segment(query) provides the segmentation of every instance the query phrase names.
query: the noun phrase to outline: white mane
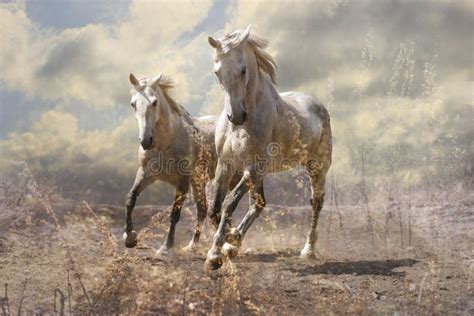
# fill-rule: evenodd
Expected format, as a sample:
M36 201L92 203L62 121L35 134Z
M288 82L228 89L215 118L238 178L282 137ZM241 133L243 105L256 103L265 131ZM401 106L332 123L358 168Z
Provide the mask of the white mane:
M276 71L277 67L273 57L264 49L268 46L268 42L269 41L251 33L246 42L252 49L255 55L259 69L260 70L268 75L273 83L276 84ZM237 30L233 31L224 31L217 34L217 37L222 46L219 49L219 53L224 54L235 48L239 45L240 36L243 30Z
M175 83L173 79L169 76L165 76L163 75L158 82L158 85L162 92L164 97L172 109L180 116L186 116L190 117L189 112L174 99L171 95L171 91L174 87ZM145 77L138 79L141 86L149 86L157 93L156 86L152 86L153 80L154 82L155 77L149 76L150 77ZM136 88L131 89L131 94L136 93Z

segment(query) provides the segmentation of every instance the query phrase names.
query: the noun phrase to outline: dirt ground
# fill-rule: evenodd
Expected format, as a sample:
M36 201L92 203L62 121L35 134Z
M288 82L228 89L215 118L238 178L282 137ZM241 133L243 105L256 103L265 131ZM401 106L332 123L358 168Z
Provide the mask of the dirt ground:
M204 269L205 255L213 230L207 226L200 248L195 255L186 255L178 250L190 240L196 208L190 203L184 209L177 230L176 251L165 257L155 257L155 250L163 239L167 227L169 208L156 206L138 207L134 214L135 229L140 232L138 248L124 249L121 239L124 213L123 206L95 205L39 195L19 201L4 201L0 214L0 282L6 285L0 292L0 306L3 314L51 314L55 313L92 314L263 314L267 315L334 314L435 314L474 315L473 262L474 200L472 196L455 202L435 203L386 203L355 206L325 206L321 215L317 248L321 257L315 261L303 261L298 258L309 224L310 208L268 205L247 236L239 256L231 262L227 261L219 272L209 272ZM243 217L244 205L236 213L236 218Z

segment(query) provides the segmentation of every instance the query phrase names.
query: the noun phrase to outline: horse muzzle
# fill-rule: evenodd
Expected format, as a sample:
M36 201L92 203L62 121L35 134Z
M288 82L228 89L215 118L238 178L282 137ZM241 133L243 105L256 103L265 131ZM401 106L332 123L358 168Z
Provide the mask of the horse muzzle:
M142 140L141 141L141 145L144 150L148 150L154 147L154 141L152 136L148 137L147 137Z
M245 121L247 117L247 113L245 110L239 118L231 114L227 114L227 117L229 121L235 125L242 125Z

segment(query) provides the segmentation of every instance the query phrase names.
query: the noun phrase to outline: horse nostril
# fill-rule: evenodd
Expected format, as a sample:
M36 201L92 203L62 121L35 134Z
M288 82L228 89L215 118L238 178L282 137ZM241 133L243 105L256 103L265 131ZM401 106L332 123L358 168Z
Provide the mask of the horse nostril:
M228 120L232 122L232 116L229 114L227 114L227 116Z
M247 112L245 110L243 113L242 119L242 123L246 120L247 116Z
M153 137L146 137L148 138L144 138L141 142L141 146L142 144L143 149L147 150L151 148L153 144Z

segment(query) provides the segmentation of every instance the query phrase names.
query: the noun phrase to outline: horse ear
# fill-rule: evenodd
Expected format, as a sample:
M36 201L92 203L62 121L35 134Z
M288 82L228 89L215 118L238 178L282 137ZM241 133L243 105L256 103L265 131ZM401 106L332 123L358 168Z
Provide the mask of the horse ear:
M239 44L239 45L246 41L248 38L250 34L251 29L251 25L249 24L246 28L241 34L238 42Z
M159 82L162 78L162 74L161 72L158 76L154 77L151 85L153 87L159 83Z
M215 39L212 37L208 37L208 41L209 43L212 47L217 49L217 48L221 47L221 44L219 40Z
M139 82L137 78L131 73L129 75L129 79L130 83L134 86L138 86L139 84Z

